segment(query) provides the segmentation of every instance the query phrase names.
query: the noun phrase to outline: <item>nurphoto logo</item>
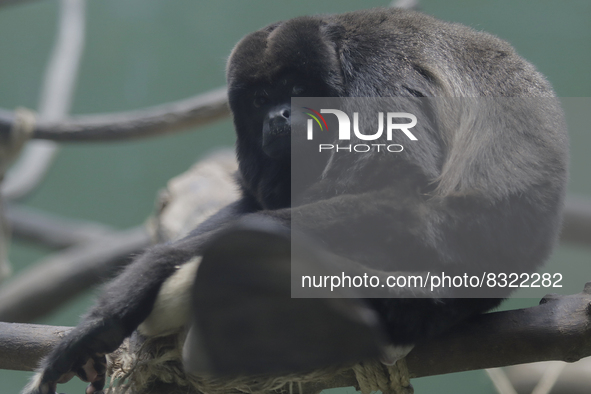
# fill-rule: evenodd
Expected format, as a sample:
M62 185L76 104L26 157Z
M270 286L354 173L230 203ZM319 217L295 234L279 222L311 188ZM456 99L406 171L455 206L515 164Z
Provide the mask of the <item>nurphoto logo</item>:
M307 121L307 140L314 140L314 121L318 126L321 132L328 132L328 126L323 114L332 114L336 116L338 123L338 141L351 141L351 122L349 117L345 112L335 109L320 109L319 112L309 107L301 107L307 111L303 113L311 117ZM413 128L417 123L417 119L415 115L404 112L387 112L385 117L386 119L386 140L391 141L395 130L401 131L412 141L418 140L409 129ZM361 153L372 150L396 153L403 151L403 146L399 144L391 144L379 143L347 145L329 144L323 143L319 145L319 152L326 150L334 150L337 152L343 151ZM359 112L353 112L353 133L356 138L363 141L375 141L381 138L384 133L384 112L378 112L378 128L376 132L372 134L361 133L359 125ZM393 119L410 119L410 122L404 123L395 123Z

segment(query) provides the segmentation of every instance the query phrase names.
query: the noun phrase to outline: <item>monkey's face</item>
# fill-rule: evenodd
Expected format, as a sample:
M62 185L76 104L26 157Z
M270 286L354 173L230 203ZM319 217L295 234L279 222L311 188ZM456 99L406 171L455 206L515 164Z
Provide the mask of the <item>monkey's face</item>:
M321 31L322 21L312 18L300 18L295 20L274 24L247 36L236 45L228 61L227 72L230 105L233 113L238 137L239 155L241 149L258 152L268 159L277 160L289 159L290 153L292 126L297 119L298 111L290 109L292 97L335 97L343 95L335 86L342 84L338 81L341 71L334 47L329 40L325 40Z
M311 144L305 144L305 136L294 135L294 130L305 132L306 117L296 108L291 108L291 98L296 97L342 97L344 93L338 89L342 86L340 66L333 45L321 37L321 21L313 18L301 18L297 20L277 23L247 36L236 45L228 61L227 74L229 102L234 118L234 123L237 136L237 151L242 186L266 208L290 207L290 188L295 183L310 184L320 173L327 159L324 155L307 151ZM298 165L298 176L294 178L291 168L292 157L302 158L302 165ZM296 127L300 120L305 127Z
M290 157L292 138L292 122L302 121L296 113L292 113L291 104L291 97L316 97L324 94L320 84L312 85L295 76L287 76L278 79L275 83L266 85L262 84L257 88L253 89L251 102L252 112L256 113L255 118L261 121L261 125L255 126L259 131L261 137L259 142L263 153L271 159L280 160Z
M322 154L308 151L312 145L305 144L304 127L295 127L299 123L305 125L306 120L302 112L291 108L291 98L296 97L323 97L326 93L325 84L305 78L293 73L259 80L235 81L229 85L229 99L234 118L234 122L237 134L237 148L242 178L245 184L260 201L265 201L270 207L289 205L289 193L281 198L266 196L274 193L275 187L269 189L268 185L282 184L281 190L285 193L290 191L289 185L293 175L290 170L292 157L305 157L304 165L298 167L298 172L309 182L317 176L322 166L319 160L327 161ZM294 135L295 130L299 130L303 135ZM269 203L270 200L278 200L282 203Z

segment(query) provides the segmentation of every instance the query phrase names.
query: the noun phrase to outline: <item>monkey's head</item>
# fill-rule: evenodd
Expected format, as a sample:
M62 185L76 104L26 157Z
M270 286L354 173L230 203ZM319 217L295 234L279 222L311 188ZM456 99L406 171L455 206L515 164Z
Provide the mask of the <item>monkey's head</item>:
M323 22L317 18L303 17L281 23L276 23L243 38L234 49L228 62L227 73L229 99L237 134L237 150L243 186L266 208L289 207L289 187L293 113L291 107L291 97L336 97L343 96L341 70L332 41L323 37ZM318 159L318 155L310 155L311 160Z

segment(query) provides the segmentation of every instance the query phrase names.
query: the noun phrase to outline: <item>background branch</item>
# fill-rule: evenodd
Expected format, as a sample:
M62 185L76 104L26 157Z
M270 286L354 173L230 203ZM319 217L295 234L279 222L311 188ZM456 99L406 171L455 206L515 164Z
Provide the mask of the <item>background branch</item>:
M114 232L96 238L93 242L85 243L74 246L40 261L32 268L8 282L0 288L0 321L18 322L29 321L47 314L66 301L83 291L114 276L120 268L126 265L134 255L140 252L150 244L151 240L144 226L125 231Z
M93 241L99 237L115 230L109 226L97 223L71 219L67 219L32 209L12 204L9 204L5 209L5 217L11 229L12 235L17 238L28 241L34 242L43 246L58 249L69 247L81 243Z
M57 122L64 118L70 110L80 62L84 47L85 25L85 0L60 0L60 11L59 28L55 44L47 66L39 101L39 118L47 122ZM50 141L34 141L27 144L19 160L8 173L2 185L1 191L4 198L13 200L21 198L30 193L40 182L44 177L52 162L58 150L58 145Z
M67 142L98 141L107 141L146 137L191 127L203 125L230 116L226 91L224 87L183 100L129 112L77 116L61 121L47 121L40 118L33 132L33 138ZM0 108L0 135L10 132L14 119L14 113Z
M564 223L561 235L561 241L562 241L591 246L591 200L574 196L568 196L566 200L566 204L564 216Z

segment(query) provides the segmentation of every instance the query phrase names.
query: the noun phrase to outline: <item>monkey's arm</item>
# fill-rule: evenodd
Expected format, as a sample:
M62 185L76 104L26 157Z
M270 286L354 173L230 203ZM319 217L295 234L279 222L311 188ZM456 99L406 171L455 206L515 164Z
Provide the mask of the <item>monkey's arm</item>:
M212 236L245 214L256 208L246 197L221 210L199 226L185 238L173 243L154 246L137 258L116 278L105 286L95 305L76 328L69 333L51 352L41 363L39 371L22 393L27 394L51 394L55 393L57 383L65 383L77 374L82 380L90 382L86 392L90 394L102 389L105 382L105 354L114 351L138 326L150 313L163 282L176 271L178 267L202 252L204 246Z

